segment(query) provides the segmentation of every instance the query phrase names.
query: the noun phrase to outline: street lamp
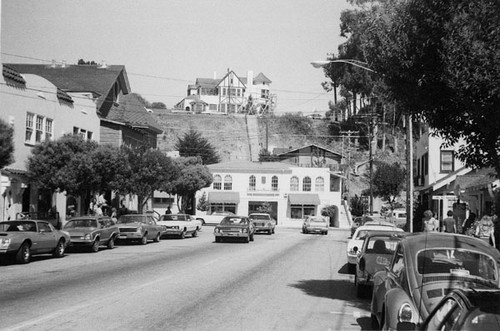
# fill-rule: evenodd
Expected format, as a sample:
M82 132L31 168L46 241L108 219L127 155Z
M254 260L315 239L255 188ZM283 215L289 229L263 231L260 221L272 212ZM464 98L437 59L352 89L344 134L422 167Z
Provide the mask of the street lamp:
M413 233L413 166L412 162L413 156L412 130L411 114L405 114L406 130L406 143L407 157L406 161L407 171L407 188L406 197L407 203L406 208L407 218L409 222L409 231ZM332 63L344 63L352 65L374 73L378 73L374 70L368 67L368 64L362 61L351 59L337 59L333 60L326 60L312 61L311 64L314 68L320 68ZM371 173L372 169L371 140L370 142L370 191L371 191ZM370 193L370 210L372 213L372 191Z

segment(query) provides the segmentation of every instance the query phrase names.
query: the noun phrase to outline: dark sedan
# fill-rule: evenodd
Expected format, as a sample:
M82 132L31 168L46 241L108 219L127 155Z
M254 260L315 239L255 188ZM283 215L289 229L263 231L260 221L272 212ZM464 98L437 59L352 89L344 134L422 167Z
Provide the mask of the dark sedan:
M459 330L475 331L500 330L500 290L475 290L471 289L467 290L457 289L446 295L440 303L435 308L423 324L421 330Z
M254 240L255 226L249 218L245 216L225 216L222 220L214 229L215 241L218 242L222 242L223 240L234 239L243 239L247 243Z
M470 288L478 290L499 288L500 252L491 246L476 238L462 235L439 233L422 233L407 236L400 241L391 262L386 269L375 274L373 281L373 292L371 306L371 311L373 326L391 330L402 329L414 329L422 323L432 310L449 291L458 288Z

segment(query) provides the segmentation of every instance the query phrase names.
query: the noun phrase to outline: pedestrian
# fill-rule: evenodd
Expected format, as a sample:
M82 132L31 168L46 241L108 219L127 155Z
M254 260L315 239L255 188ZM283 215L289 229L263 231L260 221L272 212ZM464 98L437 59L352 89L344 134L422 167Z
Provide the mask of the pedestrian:
M117 221L117 209L114 207L113 206L111 210L111 214L110 216L112 220L116 225Z
M117 211L117 218L120 218L120 216L125 215L129 213L128 209L125 205L124 200L121 200L120 202L120 206Z
M476 220L476 214L470 211L469 216L464 222L462 225L462 233L466 235L472 236L474 233L473 229L472 228Z
M452 216L453 216L453 213L450 209L447 213L447 219L446 217L443 221L443 226L442 230L443 232L452 233L456 233L457 231L455 221Z
M433 212L430 210L425 210L424 213L423 228L423 232L438 232L439 230L439 221L434 218L433 216Z
M165 212L165 215L170 214L172 214L172 212L170 208L170 206L168 206Z
M493 246L494 247L496 247L494 232L494 225L492 219L492 217L490 216L485 215L481 220L477 226L476 229L475 236L489 244Z

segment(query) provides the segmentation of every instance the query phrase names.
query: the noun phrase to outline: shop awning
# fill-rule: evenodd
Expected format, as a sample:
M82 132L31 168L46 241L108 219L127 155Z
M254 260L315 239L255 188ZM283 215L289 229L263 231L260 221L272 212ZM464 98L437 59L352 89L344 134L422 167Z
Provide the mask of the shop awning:
M293 193L295 194L289 194L288 199L290 204L313 205L318 205L320 204L320 200L318 194L297 193Z
M209 192L208 195L208 199L209 203L231 203L238 204L240 201L240 197L238 192L221 191L219 192Z

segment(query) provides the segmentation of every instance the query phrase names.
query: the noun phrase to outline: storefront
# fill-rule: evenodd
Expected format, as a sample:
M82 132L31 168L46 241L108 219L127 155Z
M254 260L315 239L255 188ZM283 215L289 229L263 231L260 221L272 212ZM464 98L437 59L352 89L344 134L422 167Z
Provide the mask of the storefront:
M288 206L287 215L292 219L302 219L309 215L314 216L318 214L317 211L318 206L321 203L318 194L296 193L290 193L288 196Z
M237 208L240 201L240 197L238 192L230 191L214 191L214 192L208 192L209 214L216 213L229 212L237 214Z

